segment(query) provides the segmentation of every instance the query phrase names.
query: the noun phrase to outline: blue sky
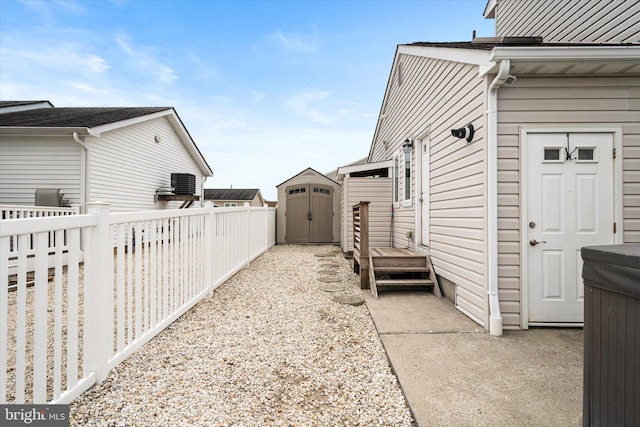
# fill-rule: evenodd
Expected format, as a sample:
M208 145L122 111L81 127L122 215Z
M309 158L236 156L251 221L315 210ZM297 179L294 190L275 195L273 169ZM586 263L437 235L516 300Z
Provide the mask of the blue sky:
M112 0L58 0L36 1L0 0L0 100L50 100L56 107L149 106L174 106L215 173L204 185L208 188L260 188L267 199L276 200L276 186L309 166L323 173L367 156L397 43L424 41L470 41L474 28L480 37L494 34L494 21L482 18L486 0L356 1L334 1Z

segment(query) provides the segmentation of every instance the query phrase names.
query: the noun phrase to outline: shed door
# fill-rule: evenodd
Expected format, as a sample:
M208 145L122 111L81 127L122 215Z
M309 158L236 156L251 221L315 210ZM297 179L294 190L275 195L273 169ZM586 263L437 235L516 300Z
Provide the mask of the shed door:
M287 195L286 206L286 233L285 240L289 243L305 243L309 242L309 228L307 216L309 209L309 185L300 185L298 186L288 187L286 190Z
M316 243L333 242L333 188L324 186L315 185L311 185L310 200L310 219L309 223L310 231L310 242Z
M303 184L286 188L287 197L286 206L286 233L285 240L289 243L325 243L333 241L333 187L327 186Z
M543 134L528 134L526 142L528 174L527 181L527 231L523 233L527 240L528 257L529 323L583 323L583 303L582 260L580 254L580 247L591 245L614 244L614 200L613 169L613 135L605 133L547 133Z

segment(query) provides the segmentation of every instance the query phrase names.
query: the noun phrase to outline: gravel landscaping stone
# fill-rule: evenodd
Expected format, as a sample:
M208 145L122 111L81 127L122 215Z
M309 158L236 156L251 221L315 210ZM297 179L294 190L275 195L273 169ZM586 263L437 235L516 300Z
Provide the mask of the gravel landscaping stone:
M366 305L337 304L331 300L337 294L324 292L318 288L315 270L319 261L332 257L339 266L337 270L343 296L359 294L359 279L335 246L275 246L215 290L212 297L201 302L113 370L102 384L98 384L72 403L70 410L71 425L128 426L412 426L411 415L388 360Z

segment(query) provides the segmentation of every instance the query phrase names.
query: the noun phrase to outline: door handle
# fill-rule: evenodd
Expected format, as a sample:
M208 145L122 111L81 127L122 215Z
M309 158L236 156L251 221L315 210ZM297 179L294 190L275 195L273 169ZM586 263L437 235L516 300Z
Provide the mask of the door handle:
M542 243L548 243L545 241L538 241L534 239L531 239L529 242L529 243L531 246L535 246Z
M307 218L308 220L312 220L312 213L310 212L307 213Z

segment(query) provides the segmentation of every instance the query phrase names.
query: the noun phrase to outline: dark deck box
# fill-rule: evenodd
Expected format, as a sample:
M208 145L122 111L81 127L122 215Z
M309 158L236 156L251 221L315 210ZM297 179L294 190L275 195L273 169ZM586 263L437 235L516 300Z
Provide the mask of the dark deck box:
M618 245L583 247L581 253L584 261L582 275L585 287L584 314L584 377L583 426L640 426L640 244L624 244Z

